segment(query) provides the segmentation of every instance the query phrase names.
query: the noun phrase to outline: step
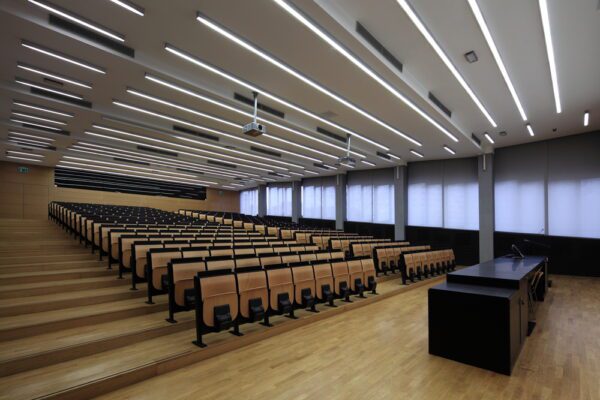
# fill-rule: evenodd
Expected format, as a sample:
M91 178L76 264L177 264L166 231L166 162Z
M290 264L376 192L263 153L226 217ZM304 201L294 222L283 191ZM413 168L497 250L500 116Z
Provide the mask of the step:
M140 299L146 295L145 291L141 290L133 291L125 287L111 287L105 288L87 290L69 291L54 294L37 296L29 296L0 300L0 317L14 316L24 314L38 313L47 311L71 308L81 306L104 303L135 298Z
M178 323L172 324L165 321L166 313L160 312L94 325L59 331L28 338L14 340L0 343L0 376L6 376L63 362L138 343L161 336L194 328L194 312L180 312L176 316Z
M117 279L113 273L109 276L91 278L62 280L54 281L49 281L0 286L0 299L5 299L22 297L27 296L37 296L70 291L92 289L108 287L124 287L130 285L130 280L124 279Z
M81 306L65 309L22 315L13 316L0 318L0 341L5 341L28 337L61 330L101 323L167 310L167 296L155 296L155 304L146 304L142 299L138 298L91 305Z
M106 262L99 261L95 258L93 259L63 261L45 262L22 264L0 265L0 275L5 274L48 271L63 270L71 269L90 268L94 267L101 268L106 268Z
M45 271L37 272L28 272L8 274L0 274L0 286L26 283L45 282L59 280L76 279L97 277L104 276L116 276L116 271L97 267L88 267L84 268L78 268L62 270Z
M22 244L20 245L16 245L5 248L0 247L0 258L9 257L35 256L72 254L89 255L91 254L90 249L87 249L82 245L77 244L72 246L64 245L40 248L35 248L33 244Z
M64 254L48 255L28 255L25 251L23 255L6 256L0 257L0 265L12 265L27 264L45 262L77 261L78 260L93 260L98 258L88 252L77 254L68 253Z

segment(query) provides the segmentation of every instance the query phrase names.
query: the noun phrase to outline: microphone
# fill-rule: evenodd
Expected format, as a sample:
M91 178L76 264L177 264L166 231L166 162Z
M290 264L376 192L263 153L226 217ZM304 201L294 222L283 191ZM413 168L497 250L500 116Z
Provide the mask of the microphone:
M521 258L521 259L525 258L525 257L518 247L514 244L513 245L512 243L511 248L515 254L514 257L517 258Z

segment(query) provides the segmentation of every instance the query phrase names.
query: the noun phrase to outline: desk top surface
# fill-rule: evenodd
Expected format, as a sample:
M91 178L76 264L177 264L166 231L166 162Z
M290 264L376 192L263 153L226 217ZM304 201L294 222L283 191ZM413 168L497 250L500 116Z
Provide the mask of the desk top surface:
M511 280L519 281L529 274L546 259L542 256L527 256L522 259L516 259L509 257L501 257L460 270L448 273L448 277L454 276L459 277L477 277L494 279Z

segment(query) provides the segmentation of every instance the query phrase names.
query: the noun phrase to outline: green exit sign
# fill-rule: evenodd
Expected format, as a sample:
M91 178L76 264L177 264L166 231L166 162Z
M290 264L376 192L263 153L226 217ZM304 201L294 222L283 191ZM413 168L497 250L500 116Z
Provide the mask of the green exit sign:
M21 166L17 168L17 170L20 174L21 173L25 174L29 172L29 168L27 167Z

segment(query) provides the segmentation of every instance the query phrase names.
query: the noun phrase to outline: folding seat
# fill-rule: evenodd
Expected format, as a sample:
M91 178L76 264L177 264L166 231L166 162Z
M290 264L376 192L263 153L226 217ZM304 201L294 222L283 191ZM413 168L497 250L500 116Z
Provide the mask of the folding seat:
M269 265L278 265L282 263L282 261L281 256L277 254L278 255L269 255L261 256L260 259L261 264L263 267Z
M371 294L376 294L376 289L377 285L375 265L372 258L367 258L360 259L363 275L363 280L366 289L371 290Z
M243 228L243 222L238 220L234 220L233 223L233 227L236 228Z
M322 251L315 252L316 258L316 260L330 260L331 256L331 254L329 251L325 250L320 250Z
M387 275L387 271L389 266L389 262L386 250L385 248L377 247L374 251L374 255L373 260L375 260L377 267L377 269Z
M237 257L241 255L255 255L255 251L254 247L250 246L244 246L242 247L237 247L233 249L234 251L234 256Z
M303 308L308 309L314 312L319 312L316 310L315 297L316 293L315 286L315 278L312 266L309 264L296 266L291 267L295 293L294 293L296 305Z
M199 272L206 271L206 264L203 258L184 258L180 259L172 259L167 266L168 271L169 314L168 322L175 323L174 314L177 312L192 309L195 300L194 285L194 277Z
M235 260L230 256L222 256L212 257L212 256L206 259L205 258L206 263L206 267L207 271L220 270L220 269L233 270L235 267Z
M338 262L332 262L331 265L332 272L334 285L333 286L335 295L340 298L343 298L345 302L350 302L350 278L348 268L348 263L345 261L340 261Z
M215 216L213 215L207 215L206 218L207 221L211 222L215 222Z
M270 326L268 309L269 305L269 296L266 271L259 267L250 267L240 270L236 270L237 287L239 298L239 310L240 322L256 322L261 321L266 326Z
M182 257L185 258L205 258L210 256L210 251L209 247L190 247L188 248L183 248L182 251Z
M447 252L449 260L449 265L451 270L454 271L456 267L455 255L454 254L453 249L448 249Z
M281 262L284 264L294 263L296 262L300 262L300 255L296 254L289 254L282 253L284 254L280 254L281 258Z
M329 259L332 260L341 260L346 258L346 256L345 252L340 250L341 251L332 251L329 256Z
M300 254L299 253L300 259L300 261L305 262L315 261L317 260L317 256L315 253L311 252L304 252Z
M294 231L290 229L281 229L280 232L281 238L285 240L293 240L294 238Z
M362 264L360 259L353 259L347 261L348 268L350 289L352 293L356 294L360 297L365 297L364 294L365 287L364 276L362 268Z
M234 328L233 334L240 335L238 317L239 309L238 305L239 299L235 274L231 271L225 270L198 272L194 279L195 302L196 318L196 339L193 343L200 347L206 347L202 340L202 335L209 332L217 332Z
M147 253L152 249L156 249L163 248L163 245L162 241L155 240L146 242L142 244L132 244L132 266L131 270L132 278L132 289L135 290L137 283L144 282L146 278Z
M331 265L329 262L324 263L316 263L312 265L315 279L316 299L321 302L327 302L330 307L335 307L334 302L334 280Z
M255 253L256 255L267 254L272 254L274 253L273 249L269 246L264 246L266 247L255 247Z
M319 249L319 247L315 245L308 245L306 246L305 247L305 251L318 251Z
M290 252L300 252L305 251L305 246L303 245L293 245L289 247Z
M290 252L289 246L272 246L274 252L278 253L289 252Z
M410 282L414 282L415 277L419 276L419 272L418 270L416 261L413 256L413 255L417 253L405 253L404 256L405 268L407 277L412 281Z
M235 267L236 271L240 269L255 267L262 267L260 262L260 258L253 255L245 255L243 256L239 256L235 258Z
M267 235L266 228L268 228L264 225L255 225L254 228L255 231L260 233L264 235ZM270 234L269 236L271 236ZM277 235L276 237L278 237Z
M267 227L267 235L272 236L279 238L280 238L280 229L277 227Z
M252 223L243 223L243 227L245 230L254 231L254 224Z
M168 287L168 274L167 265L173 259L182 258L182 254L180 249L170 248L159 248L150 250L147 254L147 259L146 268L148 304L153 304L152 299L153 295L165 293Z
M295 318L293 305L295 300L294 293L294 285L291 268L287 266L275 265L266 267L267 280L269 293L269 309L272 314L287 314L291 318Z
M235 254L233 249L229 247L225 248L221 247L214 247L216 248L211 248L211 257L218 256L227 256L231 257Z
M390 265L394 270L398 270L400 273L401 271L400 258L401 256L402 248L398 246L395 246L391 248L391 255L389 251L388 253L388 257L389 259L391 256Z
M342 242L340 239L336 238L331 238L329 242L329 248L335 250L341 249L342 247Z

